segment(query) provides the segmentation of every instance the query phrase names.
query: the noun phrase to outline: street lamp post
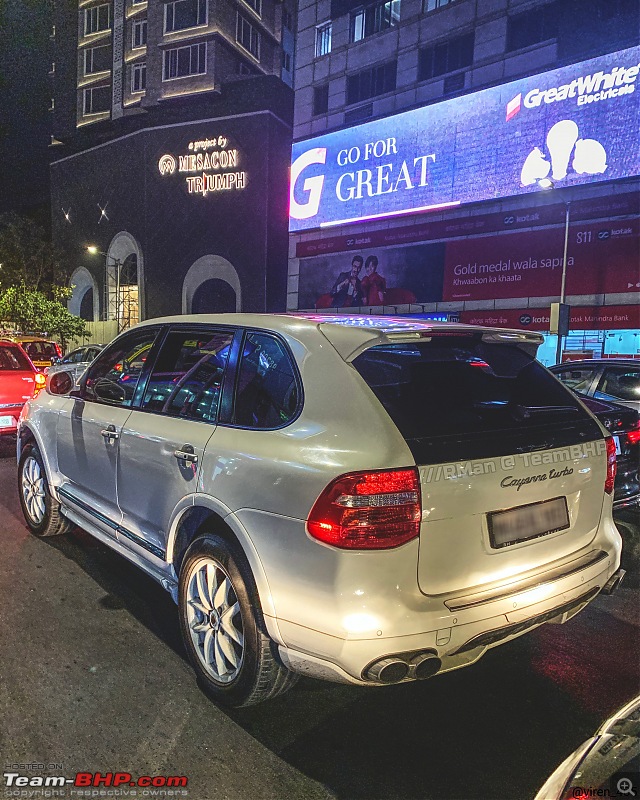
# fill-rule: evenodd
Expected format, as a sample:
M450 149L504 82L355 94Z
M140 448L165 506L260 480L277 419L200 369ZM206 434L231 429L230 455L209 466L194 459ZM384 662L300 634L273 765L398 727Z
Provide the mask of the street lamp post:
M94 245L89 245L86 250L93 255L99 254L105 257L104 305L104 316L105 320L109 319L110 296L109 283L109 258L112 262L111 266L115 268L115 317L118 333L122 332L123 328L122 320L122 316L120 312L121 299L120 297L121 291L120 287L122 262L118 259L100 250Z

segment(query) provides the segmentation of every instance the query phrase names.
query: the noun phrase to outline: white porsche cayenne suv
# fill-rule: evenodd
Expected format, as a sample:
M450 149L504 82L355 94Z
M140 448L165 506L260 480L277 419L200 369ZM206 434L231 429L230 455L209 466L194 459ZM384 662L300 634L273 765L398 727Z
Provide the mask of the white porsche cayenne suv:
M26 522L37 537L62 533L75 523L156 578L177 602L184 644L202 687L216 701L233 706L249 705L276 696L290 687L299 673L334 681L371 686L423 679L473 663L489 649L545 622L565 623L601 591L610 592L620 581L621 540L611 517L616 451L607 433L574 395L535 360L539 334L383 317L225 314L152 319L120 335L99 355L77 385L65 370L48 377L46 390L25 406L18 430L19 489Z

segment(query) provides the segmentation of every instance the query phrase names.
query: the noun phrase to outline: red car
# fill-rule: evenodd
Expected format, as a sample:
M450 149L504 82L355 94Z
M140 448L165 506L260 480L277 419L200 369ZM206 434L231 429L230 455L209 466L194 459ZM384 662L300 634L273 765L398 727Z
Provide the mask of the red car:
M44 386L46 382L46 376L37 370L20 345L12 342L2 341L0 345L0 435L16 433L17 423L22 408L26 401L34 397Z

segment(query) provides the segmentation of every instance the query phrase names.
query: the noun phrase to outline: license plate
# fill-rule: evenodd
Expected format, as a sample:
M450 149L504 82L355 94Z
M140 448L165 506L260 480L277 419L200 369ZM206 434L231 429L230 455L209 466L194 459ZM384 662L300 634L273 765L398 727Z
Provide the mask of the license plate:
M615 451L617 455L620 455L621 453L620 439L619 436L614 435L613 437L615 445Z
M525 505L502 511L488 513L488 526L491 546L497 549L543 536L568 528L570 524L567 505L565 497L559 497L547 501Z
M14 417L10 416L0 416L0 428L15 427L16 423Z

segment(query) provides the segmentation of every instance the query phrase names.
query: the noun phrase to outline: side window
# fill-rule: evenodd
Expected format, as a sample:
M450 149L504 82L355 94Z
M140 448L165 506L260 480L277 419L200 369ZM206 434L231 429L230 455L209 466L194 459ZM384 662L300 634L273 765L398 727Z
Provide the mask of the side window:
M596 396L603 395L627 401L640 401L640 369L617 367L607 367L598 385Z
M245 427L265 429L281 427L293 418L298 407L299 395L295 368L288 352L284 346L276 337L261 333L249 333L246 338L241 361L236 390L234 414L234 423Z
M554 373L566 386L573 390L585 394L587 394L593 378L593 370L590 368L569 368Z
M197 331L171 330L161 349L145 389L142 405L142 409L163 413L172 416L217 423L219 401L224 373L234 333L227 330L204 329Z
M158 334L158 328L143 328L123 337L104 351L94 365L88 370L83 390L83 396L85 400L126 407L131 406L138 381L148 355Z

